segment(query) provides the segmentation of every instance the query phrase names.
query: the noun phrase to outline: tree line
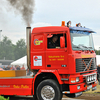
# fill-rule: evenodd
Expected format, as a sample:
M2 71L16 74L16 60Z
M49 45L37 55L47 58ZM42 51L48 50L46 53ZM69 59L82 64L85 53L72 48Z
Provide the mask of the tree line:
M100 50L95 50L96 55L100 55Z
M26 55L26 46L25 39L21 39L16 42L16 44L13 44L11 40L6 36L3 36L2 42L1 40L0 43L0 60L4 60L2 59L9 60L16 60Z
M2 42L1 40L0 43L0 60L4 60L2 59L9 60L16 60L26 55L26 46L25 39L21 39L16 42L16 44L13 44L11 40L6 36L3 36ZM100 55L100 50L95 50L96 54L99 55Z

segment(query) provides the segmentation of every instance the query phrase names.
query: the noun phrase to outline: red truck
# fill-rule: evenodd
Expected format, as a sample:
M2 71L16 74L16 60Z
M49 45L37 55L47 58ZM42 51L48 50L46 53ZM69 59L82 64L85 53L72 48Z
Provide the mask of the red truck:
M0 78L0 95L20 95L31 96L33 95L34 100L38 99L39 100L61 100L63 94L64 94L69 97L76 97L81 95L83 91L86 91L92 88L92 90L96 90L97 80L96 56L94 49L93 41L92 37L92 33L96 33L90 29L82 27L68 27L64 25L60 26L58 26L42 27L34 28L31 33L31 27L27 27L26 31L27 35L27 64L31 71L33 71L34 75L33 77L29 76L14 77L10 77ZM56 36L55 43L54 40L53 40ZM51 45L53 46L48 46Z

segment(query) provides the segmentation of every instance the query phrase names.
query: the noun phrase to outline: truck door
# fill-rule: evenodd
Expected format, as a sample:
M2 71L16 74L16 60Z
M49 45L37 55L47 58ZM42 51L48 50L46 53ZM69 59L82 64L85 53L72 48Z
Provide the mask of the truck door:
M45 43L44 37L43 33L40 33L36 34L32 34L31 45L31 69L41 69L45 67L45 59L44 61L45 57L45 49L44 51L45 47L44 45Z
M48 33L46 37L47 37L46 47L47 45L46 50L46 69L65 69L66 66L67 68L67 53L68 55L67 50L67 36L65 32L60 32L62 33ZM65 47L63 48L60 47L60 37L64 37L65 39Z

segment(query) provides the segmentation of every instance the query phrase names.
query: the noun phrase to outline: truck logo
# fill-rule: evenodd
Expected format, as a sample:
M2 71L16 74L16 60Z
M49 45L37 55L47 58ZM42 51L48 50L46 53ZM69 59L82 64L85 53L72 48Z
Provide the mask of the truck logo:
M35 56L34 59L35 61L40 60L41 60L40 58L39 60L37 56Z
M34 67L35 66L42 66L42 56L33 56Z
M83 61L83 62L85 66L85 67L84 71L89 70L91 66L91 64L93 60L92 57L87 65L86 64L84 60Z
M44 42L42 41L44 40L41 40L35 39L34 41L34 45L39 45Z

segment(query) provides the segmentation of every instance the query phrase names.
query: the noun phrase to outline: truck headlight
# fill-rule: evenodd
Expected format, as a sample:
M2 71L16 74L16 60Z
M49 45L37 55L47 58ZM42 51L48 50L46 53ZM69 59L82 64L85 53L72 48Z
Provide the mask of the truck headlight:
M92 82L94 78L92 74Z
M71 83L75 83L75 78L71 78Z
M96 80L97 76L95 74L94 76L94 80Z
M89 76L90 77L90 81L93 79L91 78L93 77Z
M87 80L89 83L89 76L87 76Z
M79 82L79 77L76 77L76 82Z

